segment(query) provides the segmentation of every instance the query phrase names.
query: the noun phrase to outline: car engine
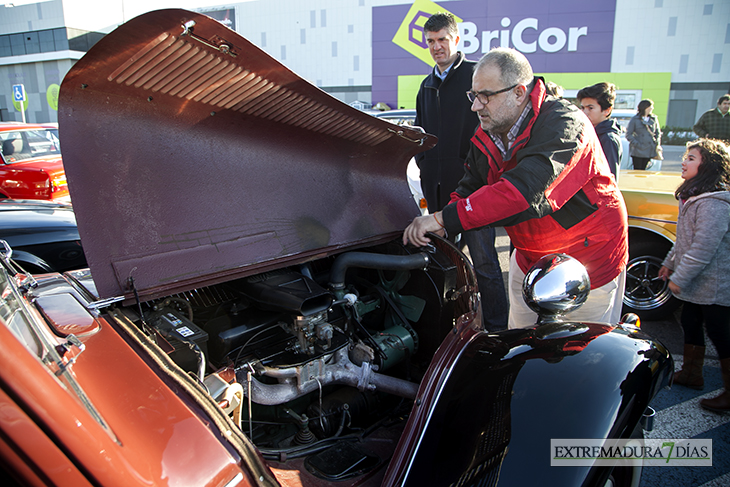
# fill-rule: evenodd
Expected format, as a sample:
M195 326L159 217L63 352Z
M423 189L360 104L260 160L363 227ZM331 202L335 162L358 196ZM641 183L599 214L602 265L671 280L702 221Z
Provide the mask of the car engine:
M327 441L355 431L363 431L385 421L406 416L418 391L420 381L444 336L452 330L459 316L476 308L474 275L463 254L449 242L436 236L428 248L405 247L397 241L207 287L139 305L148 332L158 338L158 343L182 369L197 377L223 409L229 413L265 455L281 458L303 455L327 445Z

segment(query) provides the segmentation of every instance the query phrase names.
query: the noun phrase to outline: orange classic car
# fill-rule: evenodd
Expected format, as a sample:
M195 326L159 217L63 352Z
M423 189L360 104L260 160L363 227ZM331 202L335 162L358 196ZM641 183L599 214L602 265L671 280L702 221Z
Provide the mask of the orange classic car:
M658 272L662 262L675 241L678 212L678 202L673 193L683 181L678 172L655 172L630 170L620 172L619 185L627 207L629 226L629 257L624 298L624 311L637 313L642 319L648 320L662 318L678 307L679 301L672 296L666 281L658 278Z
M214 486L637 485L641 464L551 467L551 438L641 439L651 400L670 380L674 365L669 351L626 319L619 323L577 323L568 314L586 298L589 287L586 271L570 256L549 255L524 289L540 319L523 329L489 333L482 327L481 310L490 298L479 294L472 265L454 245L435 235L427 247L403 246L401 234L418 210L403 177L409 158L435 144L435 137L378 119L345 105L299 77L232 30L201 14L175 9L147 13L124 24L94 45L65 76L59 95L59 124L74 210L89 269L31 276L15 265L10 245L0 250L0 476L4 485L107 486Z

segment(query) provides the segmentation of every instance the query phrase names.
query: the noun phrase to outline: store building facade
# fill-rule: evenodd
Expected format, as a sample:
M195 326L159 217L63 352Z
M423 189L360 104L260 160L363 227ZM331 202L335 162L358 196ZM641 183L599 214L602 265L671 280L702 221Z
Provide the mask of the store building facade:
M208 4L201 0L191 9L208 14L229 26L306 79L344 101L362 108L379 103L395 108L413 108L419 83L433 66L423 41L422 26L428 16L438 11L452 12L460 22L460 49L474 60L494 46L515 47L528 57L536 73L564 87L566 97L572 97L580 88L601 81L611 81L619 87L617 107L634 109L641 99L651 98L662 124L674 127L691 127L700 114L714 106L719 96L730 91L730 0L691 2L684 0L607 0L599 2L576 0L523 0L517 3L500 0L455 0L434 2L430 0L258 0L227 4ZM0 6L0 117L4 120L21 120L19 107L12 99L12 85L23 84L27 94L26 120L39 122L56 121L57 90L64 75L92 44L117 25L147 9L164 8L165 2L152 0L134 10L128 1L104 1L104 8L95 8L96 2L75 0L49 0L38 2L21 1Z

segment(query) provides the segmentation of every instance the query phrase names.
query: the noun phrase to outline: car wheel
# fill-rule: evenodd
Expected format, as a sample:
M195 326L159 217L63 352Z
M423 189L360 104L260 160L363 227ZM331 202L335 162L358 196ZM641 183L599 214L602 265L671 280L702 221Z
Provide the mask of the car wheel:
M623 313L629 312L637 314L640 318L647 321L661 319L673 311L679 306L679 301L673 296L668 288L668 283L657 276L664 258L671 247L671 243L657 239L649 239L643 238L629 245L629 260L626 273L626 283L623 301Z
M643 467L642 462L637 462L639 464L614 467L604 485L604 487L638 487L640 483ZM644 437L643 430L639 425L631 436L633 446L643 446L643 441Z

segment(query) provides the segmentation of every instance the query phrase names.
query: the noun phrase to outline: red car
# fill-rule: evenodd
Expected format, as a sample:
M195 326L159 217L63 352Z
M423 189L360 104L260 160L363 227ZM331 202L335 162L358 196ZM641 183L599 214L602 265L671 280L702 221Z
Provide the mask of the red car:
M53 124L27 124L12 122L0 122L0 198L50 200L61 202L70 202L67 182L62 160L57 127Z
M182 9L144 13L101 39L66 75L59 96L60 133L78 227L90 270L29 277L14 267L9 246L0 257L0 473L22 485L185 486L353 486L532 485L589 486L638 482L639 466L551 467L551 438L639 438L650 401L672 376L670 352L630 323L575 323L566 314L587 296L587 273L561 256L532 273L525 294L543 310L541 320L526 328L489 334L482 326L481 311L491 298L479 294L472 264L451 242L437 236L424 248L402 245L402 231L419 211L403 177L409 158L435 145L435 137L371 117L326 94L217 21Z

